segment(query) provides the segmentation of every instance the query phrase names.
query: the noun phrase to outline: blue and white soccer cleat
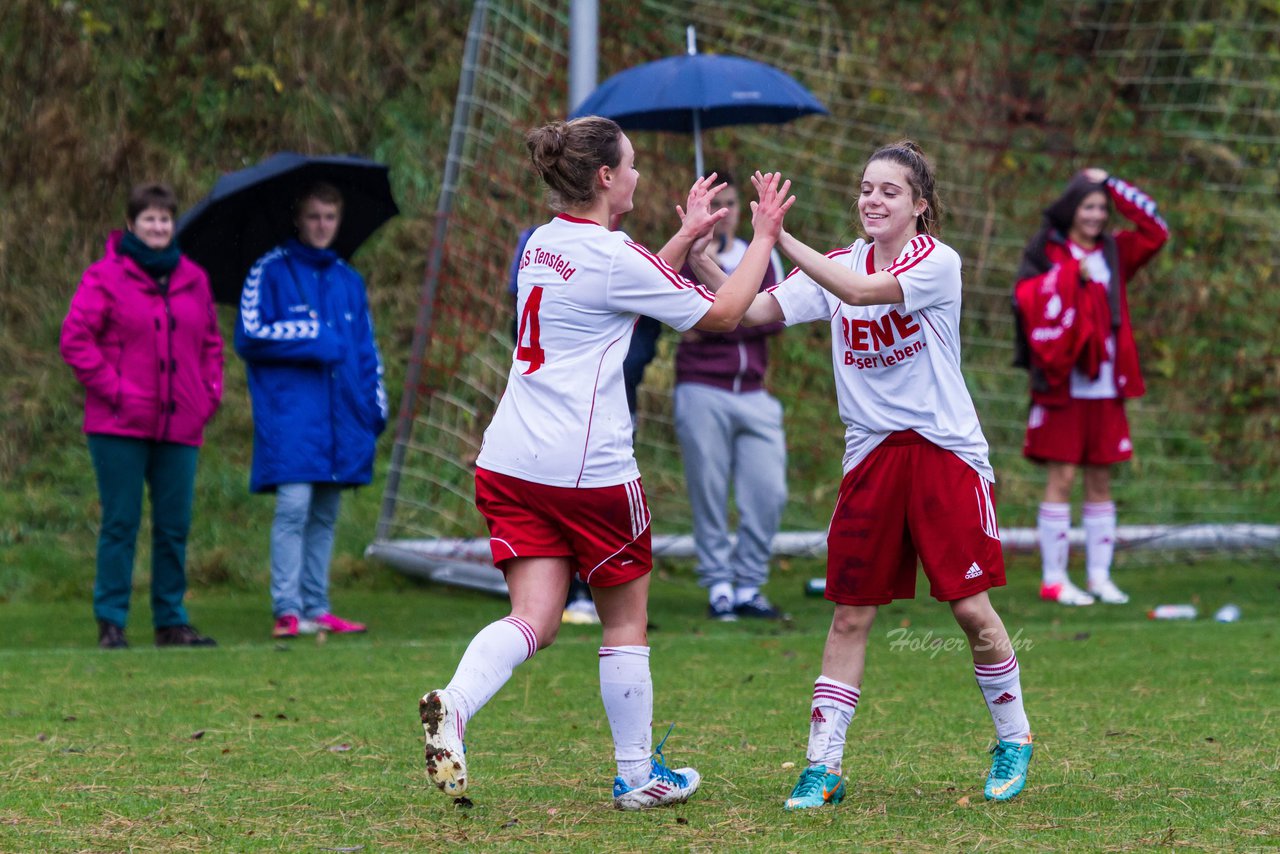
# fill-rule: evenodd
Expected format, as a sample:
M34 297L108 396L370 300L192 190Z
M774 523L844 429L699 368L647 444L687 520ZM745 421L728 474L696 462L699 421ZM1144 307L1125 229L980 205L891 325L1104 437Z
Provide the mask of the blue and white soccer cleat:
M1022 743L1001 740L992 748L993 762L984 790L985 797L990 800L1004 801L1013 798L1022 791L1026 781L1029 763L1033 752L1033 744L1029 741Z
M462 728L455 709L443 690L435 690L424 695L419 702L420 717L424 730L426 768L429 778L445 794L457 797L465 793L468 783Z
M701 778L699 772L692 768L669 769L665 764L665 758L662 752L667 736L664 737L655 750L655 756L651 759L650 776L646 782L636 787L628 787L621 777L615 777L613 789L614 806L619 810L632 811L685 802L695 793L699 786ZM669 727L667 735L672 731Z
M786 810L796 810L816 808L829 804L839 804L846 794L846 784L842 774L828 773L825 766L810 766L803 771L785 804Z

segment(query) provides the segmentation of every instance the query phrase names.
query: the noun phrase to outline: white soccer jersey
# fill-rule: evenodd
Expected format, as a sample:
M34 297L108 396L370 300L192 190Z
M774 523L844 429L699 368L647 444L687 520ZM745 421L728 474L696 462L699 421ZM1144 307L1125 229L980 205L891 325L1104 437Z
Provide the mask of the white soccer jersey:
M506 389L485 435L477 466L540 484L570 487L605 487L633 481L639 476L632 449L632 425L621 371L638 314L650 316L682 331L692 328L710 308L715 297L703 287L687 281L661 259L620 232L612 232L593 222L561 214L532 233L519 262L517 310L518 338Z
M1073 399L1114 399L1119 396L1114 377L1116 342L1114 332L1107 330L1105 345L1106 358L1100 363L1098 377L1091 378L1076 366L1072 368L1070 379L1070 394ZM1068 240L1068 245L1072 254L1086 269L1090 279L1109 291L1111 287L1111 273L1100 244L1093 250L1087 250Z
M961 306L961 259L953 249L927 235L918 235L909 242L900 256L882 268L895 275L904 292L904 302L896 305L858 306L844 304L798 269L770 292L779 302L787 325L828 319L832 327L832 351L840 415L846 426L845 474L863 460L889 433L911 429L933 443L956 454L987 480L994 481L987 445L961 371L959 322ZM873 244L861 240L826 255L850 269L869 275L877 270Z

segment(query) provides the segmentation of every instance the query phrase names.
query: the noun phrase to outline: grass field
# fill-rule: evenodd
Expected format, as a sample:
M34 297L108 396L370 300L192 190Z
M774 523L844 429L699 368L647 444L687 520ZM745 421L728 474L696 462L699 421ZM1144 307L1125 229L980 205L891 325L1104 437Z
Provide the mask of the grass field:
M526 664L469 727L472 807L460 809L425 781L415 699L445 682L473 630L505 613L503 601L463 591L391 581L380 590L335 590L340 609L372 623L369 636L279 643L268 640L266 595L197 591L190 604L196 624L222 642L217 650L154 650L145 610L133 614L131 651L98 652L87 602L4 604L0 656L0 849L7 851L327 851L970 850L1012 846L1012 850L1251 849L1280 847L1280 740L1276 726L1280 681L1274 666L1280 574L1262 561L1139 566L1121 579L1135 597L1131 606L1066 610L1034 600L1036 569L1020 557L995 601L1016 639L1037 747L1027 790L1010 804L988 805L980 794L993 732L947 609L927 598L883 608L873 636L864 690L845 759L855 781L843 806L793 815L780 808L803 760L810 690L829 618L829 602L801 596L802 581L818 567L799 560L776 569L771 590L793 615L788 624L710 624L688 567L667 567L655 580L651 609L656 735L676 721L667 756L703 772L703 788L686 806L622 814L610 808L611 747L598 695L594 628L566 627L559 642ZM1147 606L1197 600L1204 612L1232 600L1245 612L1240 623L1148 621Z

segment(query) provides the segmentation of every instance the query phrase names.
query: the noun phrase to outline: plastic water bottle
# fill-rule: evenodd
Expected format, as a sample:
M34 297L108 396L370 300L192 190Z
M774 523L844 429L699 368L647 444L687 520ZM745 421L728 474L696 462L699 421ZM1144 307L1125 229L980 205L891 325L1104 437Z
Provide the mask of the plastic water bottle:
M1168 604L1158 606L1148 612L1148 618L1159 620L1188 620L1197 618L1198 612L1195 606L1188 604Z
M1222 607L1215 613L1214 618L1217 622L1224 623L1232 623L1238 621L1241 615L1240 608L1233 604L1227 604Z
M821 597L825 595L825 578L814 578L809 580L805 584L805 594L809 596Z

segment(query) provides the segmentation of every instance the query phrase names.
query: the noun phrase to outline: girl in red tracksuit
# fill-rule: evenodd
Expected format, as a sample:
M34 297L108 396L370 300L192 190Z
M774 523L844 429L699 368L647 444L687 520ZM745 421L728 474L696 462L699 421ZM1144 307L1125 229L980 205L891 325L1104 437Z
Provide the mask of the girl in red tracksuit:
M1133 454L1123 400L1141 396L1145 390L1132 331L1126 285L1168 240L1168 228L1156 211L1155 203L1137 188L1095 167L1076 174L1060 197L1045 210L1042 228L1026 245L1013 294L1019 324L1022 364L1030 370L1031 403L1023 455L1047 467L1047 483L1037 522L1043 569L1042 598L1066 605L1088 605L1098 600L1121 605L1129 600L1109 577L1116 533L1116 513L1110 490L1111 467ZM1071 492L1078 467L1084 470L1083 522L1086 535L1087 590L1078 589L1067 577ZM1113 206L1134 227L1112 232L1107 228Z

